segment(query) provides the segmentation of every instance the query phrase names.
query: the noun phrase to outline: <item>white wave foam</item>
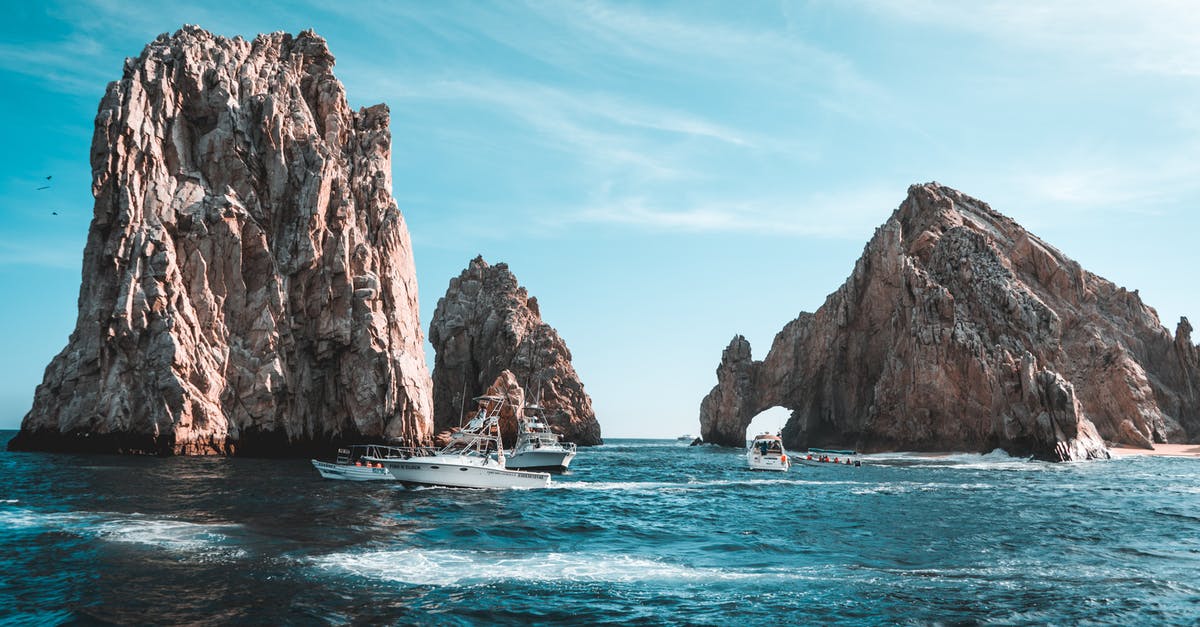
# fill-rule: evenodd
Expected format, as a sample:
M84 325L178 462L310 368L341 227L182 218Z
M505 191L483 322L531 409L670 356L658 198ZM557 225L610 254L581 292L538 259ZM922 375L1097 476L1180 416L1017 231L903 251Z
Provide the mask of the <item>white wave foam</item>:
M98 537L113 542L127 543L145 545L177 552L183 552L240 556L245 554L242 550L228 547L229 537L221 532L223 527L212 525L192 523L167 519L134 518L113 520L95 525L94 532Z
M1046 464L1029 458L1011 456L1002 449L996 449L988 453L958 453L940 454L913 452L880 453L861 456L860 458L865 464L878 465L889 465L918 468L988 469L1031 470L1043 469Z
M70 525L77 525L86 518L78 514L65 512L42 512L21 508L13 508L11 509L0 509L0 527L11 529L34 528L47 528L53 530L60 530Z
M738 480L690 480L683 482L594 482L577 481L553 483L550 487L554 489L585 490L655 491L670 490L697 490L715 487L782 485L856 485L865 483L857 481L826 481L799 479L767 478Z
M795 577L782 571L739 571L689 566L633 556L571 553L536 553L517 555L506 553L436 550L410 548L356 553L338 553L312 559L313 566L323 571L415 585L449 585L506 581L556 581L622 583L649 581L710 581Z
M868 487L854 488L850 489L850 493L856 495L879 494L903 494L911 492L927 492L943 490L957 490L961 491L994 489L996 485L981 483L965 483L959 484L945 483L888 482L878 484Z
M228 546L230 539L224 532L232 527L184 522L177 520L125 515L116 517L111 514L84 512L42 512L20 508L0 509L0 528L17 529L42 529L91 536L112 542L139 544L181 553L198 553L207 556L220 555L234 557L243 556L245 551Z

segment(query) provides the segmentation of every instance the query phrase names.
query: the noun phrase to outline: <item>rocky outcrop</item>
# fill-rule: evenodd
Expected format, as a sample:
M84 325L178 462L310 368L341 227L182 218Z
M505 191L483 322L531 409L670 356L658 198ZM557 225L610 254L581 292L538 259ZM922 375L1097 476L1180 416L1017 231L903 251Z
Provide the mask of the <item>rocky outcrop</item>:
M462 406L470 409L471 398L480 394L505 370L509 370L546 411L547 423L568 441L583 445L602 444L600 429L588 396L572 365L570 351L554 329L542 321L536 299L528 295L504 262L491 266L477 256L459 276L451 280L445 296L438 303L430 325L429 338L436 352L433 378L435 423L438 431L458 425Z
M96 117L92 153L94 213L84 253L78 322L66 348L51 362L12 448L64 449L170 453L298 454L344 440L393 439L425 443L431 434L432 400L418 316L417 289L409 235L391 193L389 112L384 104L353 111L332 71L334 60L324 40L312 32L226 39L189 25L148 45L138 58L126 60L123 78L109 85Z
M486 410L489 415L498 413L502 441L504 448L511 448L515 445L518 433L519 423L524 417L526 394L516 377L510 370L503 370L486 390L478 402L469 398L469 408L464 408L462 419L464 423L468 421L480 410ZM461 425L455 424L437 433L433 439L438 446L446 446L451 440L452 434L459 431ZM499 401L491 399L504 399Z
M932 182L911 187L907 198L868 243L850 278L814 314L804 313L783 328L763 361L753 361L749 343L739 335L725 350L718 371L718 383L700 405L702 436L707 442L744 446L746 426L763 410L779 405L793 412L782 433L787 447L840 446L866 450L993 450L1054 460L1072 460L1108 457L1105 441L1131 446L1200 440L1200 351L1190 340L1191 325L1184 318L1173 337L1137 295L1094 275L983 202Z

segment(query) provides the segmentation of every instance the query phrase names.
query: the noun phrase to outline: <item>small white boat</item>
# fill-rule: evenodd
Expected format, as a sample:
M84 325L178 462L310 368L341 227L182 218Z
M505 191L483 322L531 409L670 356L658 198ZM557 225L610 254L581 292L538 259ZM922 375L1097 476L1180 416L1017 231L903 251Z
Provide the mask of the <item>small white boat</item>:
M790 461L779 436L764 433L755 437L746 453L749 469L754 470L787 472L790 467Z
M426 485L473 488L535 488L548 487L551 481L548 473L507 469L499 431L499 408L505 400L501 397L484 397L476 398L483 402L483 406L475 418L458 432L452 434L450 442L442 449L424 449L418 454L405 459L388 458L384 459L368 458L364 461L381 463L394 478L406 485Z
M683 442L693 442L696 438L694 435L685 434L676 438L676 441Z
M541 407L535 404L525 406L525 419L519 422L517 438L514 447L506 458L505 466L510 469L535 469L565 471L575 456L577 449L574 443L562 442L560 436L553 432L543 416Z
M310 461L323 478L330 479L356 481L375 481L382 480L393 481L394 477L387 471L382 462L373 460L396 458L407 458L412 456L414 449L376 445L354 445L347 448L339 448L335 463L314 459Z
M862 466L861 461L856 460L857 452L852 450L842 450L813 448L809 448L806 453L802 456L797 455L796 458L799 462L807 465L835 465Z

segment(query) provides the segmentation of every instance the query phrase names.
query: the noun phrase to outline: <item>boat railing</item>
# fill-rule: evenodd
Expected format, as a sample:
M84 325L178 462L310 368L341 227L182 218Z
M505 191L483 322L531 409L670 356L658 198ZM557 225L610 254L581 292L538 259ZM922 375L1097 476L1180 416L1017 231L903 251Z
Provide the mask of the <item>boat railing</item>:
M437 452L431 447L402 447L383 445L356 445L351 447L346 463L353 463L361 459L369 457L376 460L405 459L430 456ZM339 449L339 464L343 458L342 451L346 449Z

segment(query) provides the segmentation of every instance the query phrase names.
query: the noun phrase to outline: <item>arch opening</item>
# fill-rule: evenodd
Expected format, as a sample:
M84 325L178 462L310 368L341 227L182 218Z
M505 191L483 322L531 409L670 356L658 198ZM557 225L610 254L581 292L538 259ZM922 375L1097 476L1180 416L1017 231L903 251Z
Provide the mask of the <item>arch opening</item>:
M781 406L775 406L758 413L749 423L744 434L744 438L748 444L754 436L762 433L779 434L791 415L791 411Z

